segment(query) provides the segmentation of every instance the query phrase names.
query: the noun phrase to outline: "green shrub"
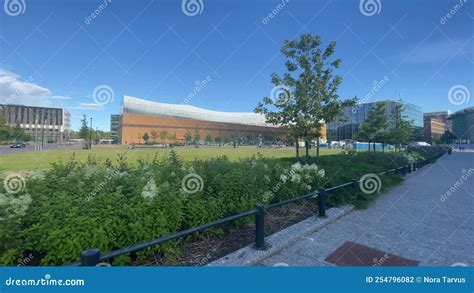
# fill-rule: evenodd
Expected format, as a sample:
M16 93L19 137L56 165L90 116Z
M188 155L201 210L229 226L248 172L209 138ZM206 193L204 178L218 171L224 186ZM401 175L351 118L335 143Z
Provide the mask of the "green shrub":
M91 156L84 164L73 160L53 165L47 172L31 174L26 178L25 188L17 194L8 194L2 184L0 191L0 263L4 265L14 265L17 259L32 253L42 265L60 265L77 261L81 251L91 248L97 248L106 252L156 238L252 209L259 203L269 203L283 200L325 187L334 186L360 177L368 173L378 173L407 163L407 157L397 154L372 154L356 153L329 156L298 162L294 159L270 159L257 156L233 162L226 157L222 157L185 163L173 152L167 158L159 160L155 158L140 159L137 165L129 166L122 154L115 163L109 161L101 162ZM367 195L348 188L331 193L328 199L330 206L352 203L360 207L366 206L376 195ZM139 252L135 257L142 260L154 253L160 253L172 257L180 253L180 241L176 240ZM187 192L183 187L183 179L190 174L197 174L203 181L194 181L200 184L193 192ZM402 175L391 174L382 177L382 190L402 181ZM130 255L115 259L115 264L126 264L130 259Z

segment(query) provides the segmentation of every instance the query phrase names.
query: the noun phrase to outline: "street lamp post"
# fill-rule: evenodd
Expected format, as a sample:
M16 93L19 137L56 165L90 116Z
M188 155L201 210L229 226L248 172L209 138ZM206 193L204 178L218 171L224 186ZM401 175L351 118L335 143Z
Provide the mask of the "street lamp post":
M92 132L93 128L92 127L92 116L90 119L90 134L89 132L90 140L90 149L92 149Z
M44 145L44 135L46 120L43 116L42 134L41 148L43 151Z

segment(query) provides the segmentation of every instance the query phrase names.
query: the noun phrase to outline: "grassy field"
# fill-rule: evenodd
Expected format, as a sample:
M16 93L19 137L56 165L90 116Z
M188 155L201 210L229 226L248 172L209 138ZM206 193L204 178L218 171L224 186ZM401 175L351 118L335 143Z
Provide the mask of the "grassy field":
M115 161L118 153L126 153L126 157L130 162L134 162L140 158L152 158L157 154L159 158L167 154L173 149L149 148L138 148L130 150L125 146L93 146L93 150L73 149L64 149L48 150L40 152L20 152L0 155L0 170L7 172L22 171L41 170L48 169L53 162L67 161L74 155L77 160L82 161L86 160L90 154L101 160L109 159ZM283 157L295 157L295 152L294 148L287 148L277 149L248 147L243 147L234 148L228 147L203 147L199 148L189 147L177 147L173 148L178 154L178 156L187 161L195 159L205 159L224 155L228 157L232 160L236 160L240 158L250 157L259 153L266 157L282 158ZM335 154L340 152L340 150L329 149L321 149L321 155ZM310 155L315 156L316 150L312 149ZM300 154L304 154L304 150L300 150Z

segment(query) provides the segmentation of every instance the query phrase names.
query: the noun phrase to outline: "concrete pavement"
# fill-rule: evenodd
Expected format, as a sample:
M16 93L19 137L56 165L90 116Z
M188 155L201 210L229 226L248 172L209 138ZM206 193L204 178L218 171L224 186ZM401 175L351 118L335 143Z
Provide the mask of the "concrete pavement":
M420 265L431 266L474 265L474 153L456 152L451 155L445 155L434 164L426 167L409 176L405 182L382 195L367 209L354 211L346 215L322 229L298 240L286 248L259 262L259 265L272 266L276 265L307 266L334 265L325 261L326 257L348 240L360 244L412 260L420 261Z

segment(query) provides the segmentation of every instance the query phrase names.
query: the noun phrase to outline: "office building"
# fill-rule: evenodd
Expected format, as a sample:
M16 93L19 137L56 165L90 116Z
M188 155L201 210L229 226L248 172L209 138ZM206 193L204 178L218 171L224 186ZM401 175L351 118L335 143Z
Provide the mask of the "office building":
M383 100L383 101L359 104L355 106L345 108L341 117L332 122L327 122L327 135L329 141L355 140L355 136L366 119L367 119L377 103L384 102L388 120L390 124L390 127L394 127L396 119L393 114L397 105L402 105L402 118L410 123L414 131L414 139L420 136L423 126L423 116L420 107L406 102L390 100Z
M423 140L426 142L432 144L437 142L437 141L444 133L448 128L446 122L440 119L428 116L428 117L424 116Z
M121 121L122 116L118 114L113 114L111 115L110 124L110 136L112 140L116 142L120 142L121 141L120 137L121 129Z
M449 117L452 122L452 129L455 136L456 136L459 143L465 143L469 144L474 143L474 107L470 107L456 112Z
M33 141L56 142L60 143L69 140L70 127L70 114L65 109L59 108L42 107L7 104L0 104L0 117L3 117L8 125L13 126L18 125L28 134L32 137Z
M451 111L447 110L445 111L427 112L423 114L424 119L427 118L434 118L440 121L445 124L446 124L446 130L452 131L452 121L448 119L451 114Z

